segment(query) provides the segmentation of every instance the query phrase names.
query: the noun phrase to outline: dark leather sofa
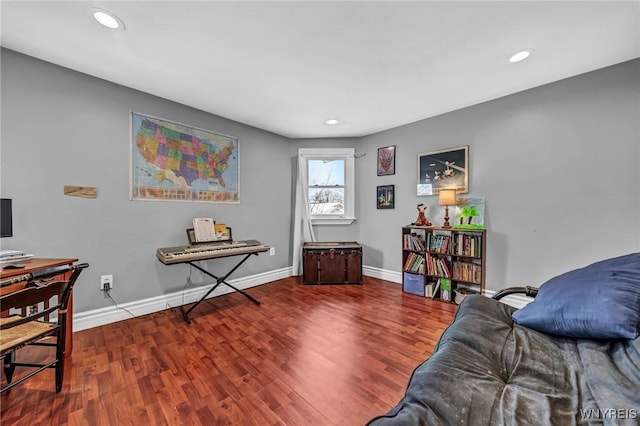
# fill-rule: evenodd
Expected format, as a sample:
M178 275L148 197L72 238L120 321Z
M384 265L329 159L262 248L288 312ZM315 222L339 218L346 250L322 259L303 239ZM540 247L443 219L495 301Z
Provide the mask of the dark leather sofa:
M369 426L403 425L640 425L640 341L637 323L640 311L640 252L624 259L624 267L631 270L630 274L620 274L620 261L613 263L613 276L620 288L620 276L624 278L622 285L632 292L623 295L632 311L639 314L630 319L632 332L635 325L635 338L592 338L570 337L544 332L516 323L512 317L516 309L497 300L477 295L467 296L458 308L452 323L444 332L432 355L414 370L403 398L389 412L369 420ZM610 297L595 284L601 308L600 316L607 317L616 307L611 305ZM593 264L580 271L581 276L594 276ZM538 289L526 288L530 295L535 295ZM554 301L542 301L551 306Z

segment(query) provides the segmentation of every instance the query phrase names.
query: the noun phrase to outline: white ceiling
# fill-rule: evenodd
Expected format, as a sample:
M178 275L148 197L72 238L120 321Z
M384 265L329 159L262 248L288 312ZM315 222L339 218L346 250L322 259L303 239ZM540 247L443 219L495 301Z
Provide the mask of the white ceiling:
M640 1L533 1L444 1L351 1L224 1L81 1L59 2L1 1L1 46L41 59L292 138L362 136L443 113L628 60L640 57ZM109 30L93 21L91 7L100 7L118 15L126 25L125 31ZM535 49L533 57L514 65L506 61L511 54L526 47ZM333 127L323 122L332 117L341 121Z

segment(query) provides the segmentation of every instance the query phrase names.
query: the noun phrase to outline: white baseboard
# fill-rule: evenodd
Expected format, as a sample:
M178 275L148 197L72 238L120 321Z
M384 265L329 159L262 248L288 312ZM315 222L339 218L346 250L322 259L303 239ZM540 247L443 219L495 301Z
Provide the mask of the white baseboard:
M79 331L128 319L139 316L161 311L166 309L196 302L209 290L211 285L204 285L199 287L164 295L141 300L74 314L73 319L74 331ZM229 280L230 284L242 290L292 276L292 266L276 270L237 279ZM363 275L385 280L396 283L402 283L402 273L369 266L363 266ZM516 307L521 308L533 300L525 296L513 295L502 299L503 303ZM206 298L215 297L230 293L234 290L222 284ZM485 290L485 296L491 297L497 290Z
M402 274L401 272L385 270L384 269L368 266L363 266L363 275L385 280L397 283L402 283Z
M161 311L166 309L196 302L211 288L211 284L169 294L122 304L74 314L73 319L74 331L79 331L128 319L139 316ZM292 276L292 271L291 267L281 269L236 279L227 280L230 284L242 290ZM234 292L229 286L221 285L206 299Z

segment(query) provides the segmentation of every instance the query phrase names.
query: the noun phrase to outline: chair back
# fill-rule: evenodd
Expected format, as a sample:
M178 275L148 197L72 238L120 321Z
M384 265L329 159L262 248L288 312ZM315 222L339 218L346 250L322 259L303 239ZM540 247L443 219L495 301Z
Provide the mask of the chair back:
M0 299L0 305L2 310L18 309L26 314L18 319L8 322L3 322L0 326L1 330L12 328L25 323L38 320L56 311L62 311L66 310L70 294L71 285L69 281L58 281L45 285L28 286L24 289L4 296ZM45 308L41 310L30 308L41 303L45 304ZM57 302L51 305L50 301L57 296ZM64 315L58 315L58 320Z

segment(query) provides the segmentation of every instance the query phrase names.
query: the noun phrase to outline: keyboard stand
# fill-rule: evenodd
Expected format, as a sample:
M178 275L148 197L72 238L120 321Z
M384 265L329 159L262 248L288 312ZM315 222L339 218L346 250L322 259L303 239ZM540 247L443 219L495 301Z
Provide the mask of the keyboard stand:
M227 282L226 279L248 259L251 255L258 255L258 252L246 254L244 258L239 261L233 268L222 277L218 277L191 261L184 262L194 267L205 274L215 279L216 281L215 285L193 305L189 309L185 311L183 306L179 307L187 324L190 324L189 314L215 290L219 285L223 283L232 288L233 290L242 294L256 304L259 306L260 302L249 294L242 290L235 287Z

